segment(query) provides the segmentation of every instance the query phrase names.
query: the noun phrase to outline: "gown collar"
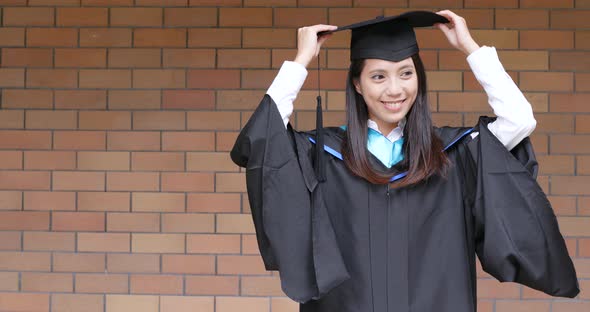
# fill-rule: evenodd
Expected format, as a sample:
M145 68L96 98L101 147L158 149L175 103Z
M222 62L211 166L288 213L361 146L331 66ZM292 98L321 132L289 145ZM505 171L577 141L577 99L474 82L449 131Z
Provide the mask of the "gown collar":
M386 136L381 133L378 128L377 123L370 119L369 119L367 124L369 129L368 131L367 146L368 150L384 165L389 168L391 167L403 159L403 153L402 149L403 143L403 129L405 125L405 118L399 122L398 126L394 129Z

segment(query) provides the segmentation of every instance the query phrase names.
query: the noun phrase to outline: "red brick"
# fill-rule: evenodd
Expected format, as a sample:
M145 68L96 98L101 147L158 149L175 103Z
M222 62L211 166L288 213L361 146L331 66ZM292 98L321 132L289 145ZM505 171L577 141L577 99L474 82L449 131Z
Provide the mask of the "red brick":
M329 17L328 22L332 25L339 25L341 26L359 22L360 21L376 18L374 17L378 16L383 15L383 9L379 8L330 8L329 13Z
M57 26L107 26L109 17L108 8L58 8L57 13L56 22Z
M137 311L154 312L158 312L158 296L136 295L106 295L106 311L115 312Z
M132 6L134 1L132 0L82 0L82 6Z
M23 152L17 151L0 151L0 169L23 169Z
M133 48L129 49L125 48L110 48L108 55L108 63L110 68L157 68L161 67L161 53L160 49L144 48Z
M135 1L137 6L187 6L189 0L137 0Z
M83 48L65 49L55 49L55 67L89 67L102 68L106 67L106 49L95 49Z
M305 25L327 24L328 8L274 8L274 27L292 27L296 28L301 27Z
M257 242L256 235L242 235L242 254L256 255L260 255Z
M217 8L166 8L164 11L164 25L167 27L196 27L217 26Z
M45 212L4 211L0 211L0 229L5 230L49 230L49 214Z
M201 68L215 68L215 61L216 57L214 49L188 49L185 48L181 49L163 49L163 66L167 68L194 68L192 67Z
M243 29L243 41L242 43L244 48L296 48L296 32L291 29L258 28L254 29Z
M220 48L237 48L241 47L241 42L242 38L241 33L241 29L221 28L190 28L188 35L188 47L191 48L199 47Z
M28 69L26 82L28 87L56 88L76 88L78 79L76 70L66 69Z
M70 171L60 171L58 172L54 172L52 178L52 182L53 190L79 190L96 191L100 191L104 190L104 173L100 172L92 172Z
M109 102L108 106L110 110L141 110L160 109L161 94L160 90L109 90Z
M522 30L520 33L520 48L525 49L550 49L565 50L572 49L574 45L574 33L570 31L539 30Z
M107 191L159 191L159 173L141 172L107 172Z
M187 124L189 130L238 130L240 126L239 127L240 114L237 112L188 112L187 114L188 126Z
M52 216L52 230L57 231L105 231L105 214L101 212L54 212Z
M167 213L162 216L162 232L173 233L211 233L215 231L214 215L210 214L185 214Z
M573 8L574 6L574 0L521 0L520 3L520 7L525 8Z
M255 109L258 105L260 100L264 95L264 91L258 90L227 90L223 91L219 91L217 98L217 109L229 109L238 110Z
M90 130L129 130L131 127L131 116L130 112L101 111L79 111L79 129Z
M160 255L144 254L107 254L107 260L108 266L106 271L113 273L156 273L160 272Z
M576 118L576 127L575 132L578 133L590 133L590 124L588 123L590 120L590 116L588 115L577 115Z
M131 70L113 69L85 69L79 71L79 88L111 88L115 89L126 88L131 88Z
M574 88L574 78L573 73L542 72L520 72L520 81L519 85L522 91L559 91L572 92Z
M0 293L0 310L4 311L21 312L44 312L49 311L49 294L18 293Z
M581 302L583 301L575 302L559 302L557 301L552 304L552 311L555 312L569 312L586 311L590 309L590 302Z
M219 22L220 26L225 27L231 26L244 27L252 26L256 27L261 26L272 26L272 8L219 8Z
M77 126L77 115L75 111L62 111L37 110L33 111L27 111L25 116L26 120L25 127L28 129L52 129L56 130L69 129L75 130Z
M40 252L19 252L5 251L0 253L0 269L4 271L50 271L51 259L50 253ZM4 310L1 307L0 310Z
M76 0L29 0L28 3L29 6L78 6L80 1Z
M162 191L171 192L211 192L214 188L214 180L213 174L205 173L162 173L161 181Z
M98 253L79 253L53 253L53 266L52 271L57 272L105 272L105 255Z
M79 36L80 47L130 47L132 44L132 30L125 28L81 28Z
M406 0L357 0L353 2L355 7L404 7L408 4ZM462 6L462 1L456 0L442 0L430 1L429 0L430 4L424 0L409 0L409 7L420 7L427 6L431 7L437 5L448 7L458 7Z
M87 252L130 252L130 234L108 233L78 233L77 248L78 251Z
M239 194L231 194L209 193L204 193L200 194L188 194L187 203L187 212L240 212L240 198Z
M553 176L551 186L551 194L558 195L586 195L590 194L590 191L587 186L590 185L590 176ZM582 222L582 219L580 219L575 222ZM590 229L590 225L586 225L588 229ZM552 140L552 149L554 144ZM588 236L588 233L584 234ZM575 233L570 235L576 235Z
M540 166L540 174L544 175L557 174L574 174L574 160L573 156L559 155L551 155L543 156L539 155L537 158Z
M132 238L132 251L135 253L185 253L185 234L155 234L133 233Z
M134 130L184 130L186 117L185 116L185 112L161 111L156 112L135 112L133 115L133 126Z
M107 218L107 231L112 232L159 232L160 228L160 215L149 213L108 213Z
M27 28L27 47L75 47L78 43L78 30L73 28Z
M130 194L125 192L78 192L77 203L78 211L130 211Z
M231 274L254 275L263 275L268 273L265 270L263 265L262 260L259 256L237 256L221 255L217 258L218 264L217 262L218 274Z
M176 29L170 28L168 29L135 29L134 34L134 47L185 47L187 44L187 40L186 29Z
M75 277L75 293L128 293L128 276L125 274L85 274L78 273Z
M105 90L54 90L55 96L55 109L106 109L107 94Z
M265 49L220 49L218 52L218 68L268 68L270 65L270 51Z
M104 311L104 300L102 295L92 295L70 294L54 294L52 297L51 307L52 305L52 311L59 312L79 311L94 312L99 312Z
M556 29L582 29L590 27L590 10L552 10L551 13L551 28Z
M576 49L582 50L586 50L590 49L590 31L581 31L579 30L575 32L575 45Z
M23 88L25 85L25 73L24 69L19 69L5 68L0 70L0 87L18 87Z
M107 141L107 149L110 150L135 151L139 151L160 150L160 133L156 132L148 132L144 131L138 132L132 132L119 131L115 132L108 132Z
M215 135L211 132L164 132L162 135L162 150L167 151L211 151L215 149Z
M160 312L188 312L193 311L210 312L214 311L214 297L199 297L177 296L160 296Z
M211 90L165 90L163 93L163 108L168 109L215 109L215 92Z
M215 150L218 151L227 152L231 151L235 142L237 138L238 134L237 132L217 132L216 135L216 146Z
M550 58L551 70L582 71L586 71L590 70L590 56L588 52L578 51L580 52L552 52Z
M590 105L588 105L590 98L590 94L578 93L580 94L550 94L550 112L590 112Z
M76 165L76 158L74 152L46 151L28 151L24 153L24 169L41 170L71 170L75 169Z
M132 199L132 211L137 212L185 212L185 195L181 193L164 193L160 192L156 193L144 193L134 192Z
M528 312L526 311L533 312L547 312L551 311L551 303L549 302L529 301L503 300L496 302L496 311L499 312Z
M162 27L162 14L163 9L159 8L145 8L137 7L135 8L110 8L110 25L113 26L142 27Z
M243 297L218 297L216 303L216 311L221 312L225 312L236 311L240 309L244 311L252 311L269 312L269 298Z
M202 152L198 153L187 153L187 171L232 171L236 172L240 169L231 161L229 154L225 152L221 153L205 153Z
M129 153L125 152L78 152L77 165L78 163L78 169L83 170L88 170L111 171L122 170L126 171L129 170L129 159L130 161Z
M284 292L282 291L281 286L280 278L275 276L271 277L258 277L246 276L242 278L241 285L241 294L245 296L274 296L279 297L284 296Z
M182 276L168 275L131 275L130 280L130 289L131 293L148 294L182 294L183 290L183 280Z
M24 110L2 110L0 113L0 129L24 129Z
M106 138L104 132L96 131L54 131L53 149L58 150L104 150L106 145Z
M159 152L133 152L131 159L132 171L185 171L185 157L183 153Z
M50 90L37 90L31 89L17 90L4 89L2 92L2 108L52 108L53 104L53 92Z
M38 273L26 272L22 274L22 280L21 280L23 292L73 292L73 279L72 274L58 273Z
M474 40L481 45L493 46L499 49L518 49L519 45L519 35L518 31L512 30L473 30L471 32Z
M194 69L187 72L187 88L212 89L223 89L240 88L240 70L208 69ZM242 73L251 71L245 70Z
M573 116L564 114L535 114L535 118L537 121L537 125L534 133L572 133L574 130L574 123Z
M49 67L53 65L53 55L51 49L41 48L2 48L2 65L5 67Z
M241 243L239 235L213 234L192 234L187 236L187 253L208 254L236 254L240 253L240 249Z
M0 189L7 190L49 190L50 184L50 177L49 172L39 171L0 171Z
M478 279L477 298L491 298L495 299L499 298L506 299L518 299L520 294L519 286L514 283L509 284L507 283L501 283L496 280L490 279Z
M186 85L185 78L185 71L181 69L137 69L133 71L133 88L147 88L151 89L170 88L182 88Z
M584 155L582 156L577 156L576 159L576 164L577 166L576 170L578 175L586 175L590 174L590 156L586 156Z
M19 289L19 272L1 272L0 275L0 290L2 291L17 292Z
M518 6L518 0L496 0L492 1L488 0L465 0L465 7L482 7L486 8L491 7L500 7L517 8Z
M352 0L299 0L298 3L300 6L319 7L348 7L352 6Z
M7 7L3 9L3 26L54 26L54 19L55 9L53 8L29 7L25 8Z
M49 192L24 192L24 210L65 210L70 211L76 209L76 205L75 198L76 194L72 192L62 192L53 191Z
M7 47L23 47L25 44L25 30L21 28L4 27L0 29L0 46Z
M504 10L500 9L496 11L496 28L527 29L545 29L549 27L549 13L545 10L530 10L524 9Z
M221 296L226 295L226 296L237 295L239 294L239 280L237 276L186 276L186 293L190 295L217 295ZM252 311L258 311L257 309Z

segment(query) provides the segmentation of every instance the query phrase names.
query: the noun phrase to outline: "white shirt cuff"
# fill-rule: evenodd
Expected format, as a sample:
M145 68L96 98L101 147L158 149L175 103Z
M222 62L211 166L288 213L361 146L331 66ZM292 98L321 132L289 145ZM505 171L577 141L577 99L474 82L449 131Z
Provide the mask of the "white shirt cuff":
M306 68L302 65L296 62L289 61L285 61L282 65L278 73L273 82L267 91L267 93L275 102L285 125L286 126L293 111L293 103L304 83L308 73Z

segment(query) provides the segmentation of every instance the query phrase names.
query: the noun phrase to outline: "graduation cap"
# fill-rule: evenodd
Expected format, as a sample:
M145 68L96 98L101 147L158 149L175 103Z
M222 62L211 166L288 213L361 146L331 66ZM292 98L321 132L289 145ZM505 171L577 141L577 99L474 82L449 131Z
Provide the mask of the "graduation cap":
M447 23L450 21L445 17L429 11L411 11L396 16L386 17L380 16L373 19L340 27L333 31L319 32L318 36L326 34L350 29L352 32L350 46L350 57L351 61L362 59L380 59L397 62L407 58L419 52L418 46L414 30L415 27L425 27L432 26L437 23ZM321 99L318 95L317 101L316 130L316 145L321 148L316 148L316 161L315 168L317 177L319 181L325 181L325 171L323 147L323 133L321 103Z

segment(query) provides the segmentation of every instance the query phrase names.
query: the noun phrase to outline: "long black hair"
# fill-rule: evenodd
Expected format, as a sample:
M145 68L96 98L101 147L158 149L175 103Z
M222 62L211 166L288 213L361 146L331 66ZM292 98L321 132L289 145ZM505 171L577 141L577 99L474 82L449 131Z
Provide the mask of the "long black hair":
M403 150L404 158L395 168L408 171L407 176L392 185L398 187L413 185L425 180L436 174L445 175L449 163L446 155L442 151L443 147L440 139L435 135L428 100L425 69L419 55L415 54L411 57L415 66L418 82L418 87L416 99L406 116L406 122L403 132L404 138ZM393 174L393 170L384 170L371 164L367 143L367 123L369 116L367 106L361 94L357 92L353 83L358 80L365 64L364 60L357 60L352 62L349 70L346 88L347 128L342 151L345 164L352 173L372 183L385 184L389 182Z

